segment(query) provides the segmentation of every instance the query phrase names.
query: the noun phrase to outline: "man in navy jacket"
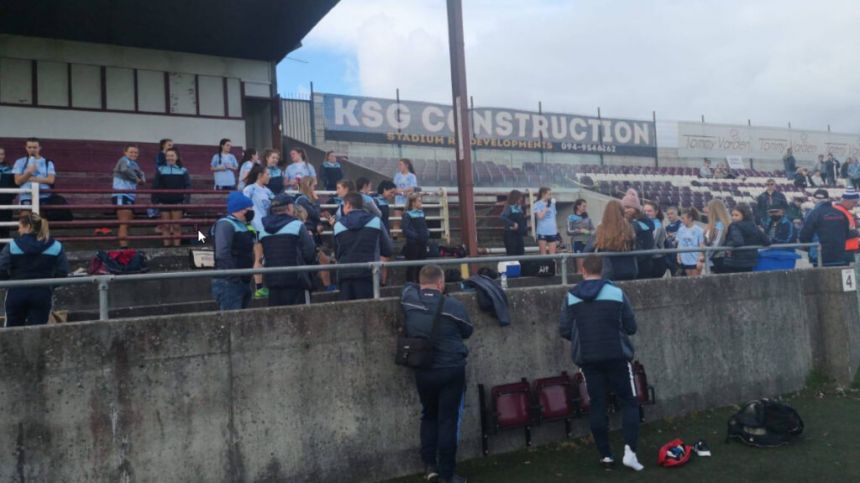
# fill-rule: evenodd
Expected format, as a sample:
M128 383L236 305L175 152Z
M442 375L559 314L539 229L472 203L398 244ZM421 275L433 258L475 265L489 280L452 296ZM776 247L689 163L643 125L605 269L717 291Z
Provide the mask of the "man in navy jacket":
M363 196L355 191L344 195L342 207L343 216L334 224L334 236L336 247L336 259L338 263L343 264L379 261L381 257L391 257L393 252L391 240L379 217L364 211ZM370 269L342 269L337 271L340 291L339 300L353 300L373 297L372 276Z
M443 304L433 340L433 363L429 369L415 369L415 381L422 407L420 435L421 441L421 456L425 466L425 478L439 477L440 483L464 483L465 479L454 474L459 429L462 419L465 384L465 372L468 350L463 341L471 336L473 328L464 306L460 301L444 295L445 279L443 270L438 265L426 265L419 272L420 286L408 283L402 292L401 307L405 315L405 332L408 337L430 338L433 330L433 320L439 303Z
M625 447L623 464L637 471L643 469L635 454L639 430L639 410L635 393L631 361L635 352L628 336L636 333L636 321L630 304L620 288L601 278L603 259L593 255L585 258L583 265L584 280L569 291L563 305L560 321L560 333L563 338L570 340L573 362L581 368L585 377L591 403L590 416L591 430L602 459L601 463L607 466L614 464L608 436L608 420L606 412L606 397L609 390L613 391L622 403L622 418Z
M844 193L841 201L837 204L826 201L819 203L807 216L799 236L800 242L805 243L813 242L816 237L821 244L821 252L823 266L846 266L853 260L853 253L846 251L846 243L849 239L857 237L856 223L853 219L852 211L860 199L860 193L849 187Z

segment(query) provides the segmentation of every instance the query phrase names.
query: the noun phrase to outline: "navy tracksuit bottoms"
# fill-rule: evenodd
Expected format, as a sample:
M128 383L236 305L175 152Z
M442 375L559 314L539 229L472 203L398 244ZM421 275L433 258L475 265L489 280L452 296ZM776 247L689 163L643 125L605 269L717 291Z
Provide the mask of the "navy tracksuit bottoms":
M373 298L373 285L371 277L353 278L343 280L339 280L339 300L343 301L363 299L369 299Z
M447 480L453 476L456 463L456 454L463 411L465 384L465 367L450 367L452 368L420 369L415 371L415 380L422 407L420 434L421 442L421 456L424 463L436 467L440 479Z
M622 428L624 441L635 453L639 433L640 417L639 404L635 394L635 388L632 368L629 362L625 360L620 359L596 363L584 364L581 367L585 377L591 405L590 410L590 427L601 457L611 457L612 453L609 444L609 424L607 412L607 394L610 390L615 394L622 406Z
M52 309L52 291L50 287L19 287L8 289L5 302L6 327L12 327L34 325L43 325L47 323Z

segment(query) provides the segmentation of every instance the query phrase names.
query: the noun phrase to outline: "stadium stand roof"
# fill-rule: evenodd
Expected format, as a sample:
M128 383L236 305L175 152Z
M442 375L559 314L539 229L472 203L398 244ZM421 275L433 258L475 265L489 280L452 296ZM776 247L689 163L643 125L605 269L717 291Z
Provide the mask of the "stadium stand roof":
M211 55L278 62L301 45L302 38L337 4L337 0L189 0L150 0L139 2L124 0L6 0L0 3L0 33L52 38Z

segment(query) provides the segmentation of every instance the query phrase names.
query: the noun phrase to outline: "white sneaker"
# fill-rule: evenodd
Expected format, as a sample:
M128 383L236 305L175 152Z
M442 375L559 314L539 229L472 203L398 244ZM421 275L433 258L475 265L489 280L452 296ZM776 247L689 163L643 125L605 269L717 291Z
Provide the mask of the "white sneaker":
M600 460L600 463L604 468L609 469L613 467L615 462L613 458L611 457L605 457Z
M636 471L640 471L644 469L644 466L639 462L635 452L632 451L628 445L625 445L624 450L624 454L622 462L625 466L629 467Z

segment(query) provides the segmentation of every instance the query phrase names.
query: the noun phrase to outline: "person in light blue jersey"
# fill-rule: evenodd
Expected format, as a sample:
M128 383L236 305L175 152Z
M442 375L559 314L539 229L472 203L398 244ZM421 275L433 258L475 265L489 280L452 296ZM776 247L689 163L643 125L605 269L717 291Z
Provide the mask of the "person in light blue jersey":
M251 169L255 165L260 164L260 157L255 148L247 148L243 154L243 159L239 171L237 189L241 192L247 185L247 176Z
M291 163L286 170L287 183L290 190L298 190L302 178L307 177L316 177L316 173L314 168L307 160L307 155L304 149L295 147L289 151Z
M12 172L16 185L23 189L19 199L20 204L29 206L32 202L31 189L33 183L37 183L39 187L39 199L45 202L50 196L50 190L56 179L56 173L54 163L41 156L41 146L39 138L27 138L25 146L27 156L17 159L13 165Z
M219 145L219 151L211 160L210 168L213 173L214 181L214 189L232 191L236 185L236 172L239 168L238 162L235 157L231 152L232 144L230 139L225 138L220 140Z
M257 214L250 222L252 226L258 235L263 232L264 228L262 221L268 215L272 200L275 196L267 186L270 178L268 169L256 164L251 170L247 178L248 184L242 192L245 196L252 200L254 207L254 212ZM263 277L261 273L254 276L256 289L254 294L254 298L260 299L269 297L268 289L263 286ZM258 239L254 246L254 268L263 268L263 249Z
M139 151L137 145L127 145L124 150L124 155L117 162L113 171L113 189L123 191L112 195L113 204L120 207L116 211L118 220L120 224L118 230L119 246L125 249L128 245L128 224L124 223L133 219L134 213L131 207L136 201L135 191L138 185L145 183L145 176L137 162Z
M395 196L395 217L399 218L403 216L403 206L405 205L408 195L415 191L418 186L417 178L411 160L404 158L399 160L398 165L398 172L394 174L393 181L396 187ZM400 229L400 221L394 221L392 224L392 237L396 239Z
M691 248L702 247L705 241L704 234L704 230L695 223L699 218L699 213L695 208L692 207L682 210L681 218L682 224L677 232L676 237L678 244L678 248ZM700 275L704 256L703 252L682 252L677 255L677 260L680 267L687 276L696 276Z
M557 212L557 208L556 204L552 198L552 192L550 188L546 187L540 187L538 194L538 201L534 203L532 210L536 217L536 232L540 254L555 254L559 237L556 218Z

